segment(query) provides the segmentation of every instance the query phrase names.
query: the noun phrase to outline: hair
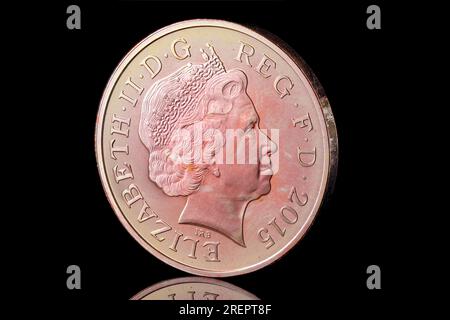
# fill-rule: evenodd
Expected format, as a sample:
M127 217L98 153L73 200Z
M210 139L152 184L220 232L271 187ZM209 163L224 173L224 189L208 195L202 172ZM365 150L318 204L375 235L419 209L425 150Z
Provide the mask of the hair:
M190 64L155 83L146 94L143 101L139 129L140 139L149 151L149 177L154 182L169 196L188 196L199 188L205 175L210 171L210 164L214 162L215 150L224 146L222 141L214 138L215 130L219 129L227 114L232 110L235 98L246 91L247 85L247 78L243 72L236 69L211 75L207 70L198 71L205 65L194 65ZM202 150L203 157L209 161L204 162L198 161L199 155L192 151L198 149ZM173 156L183 149L183 162L177 161ZM199 133L195 128L201 128Z

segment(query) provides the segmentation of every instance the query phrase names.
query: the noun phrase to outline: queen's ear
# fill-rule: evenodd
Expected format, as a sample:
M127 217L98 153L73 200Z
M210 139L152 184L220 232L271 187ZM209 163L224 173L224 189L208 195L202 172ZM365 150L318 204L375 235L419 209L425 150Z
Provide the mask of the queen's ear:
M229 82L224 83L221 89L221 92L223 96L227 99L231 99L239 95L242 90L242 85L241 83L234 80L227 81Z
M208 94L207 114L227 114L231 110L233 103L233 99L246 90L247 84L247 79L245 74L241 70L233 69L228 72L218 75L211 84Z
M221 81L217 85L217 91L221 90L220 92L224 98L228 99L232 99L237 96L242 92L246 90L247 84L247 77L243 71L237 69L233 69L226 73L221 75Z

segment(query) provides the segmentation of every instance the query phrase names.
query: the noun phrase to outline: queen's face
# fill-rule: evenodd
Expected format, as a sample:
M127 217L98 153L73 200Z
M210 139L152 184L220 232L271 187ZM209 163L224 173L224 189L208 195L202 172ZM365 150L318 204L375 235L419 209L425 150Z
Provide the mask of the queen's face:
M277 147L259 128L259 118L253 103L244 90L234 100L233 107L223 124L223 129L237 129L238 134L234 144L234 160L232 164L227 164L227 160L222 164L217 165L220 172L219 186L220 194L228 198L236 200L249 201L257 198L262 195L267 194L270 190L270 180L272 176L270 157L272 153L276 152ZM245 156L245 163L238 163L236 155L242 152ZM251 150L257 150L256 157L252 158L256 161L251 161ZM224 154L233 148L224 145ZM256 145L250 146L251 143L256 143Z

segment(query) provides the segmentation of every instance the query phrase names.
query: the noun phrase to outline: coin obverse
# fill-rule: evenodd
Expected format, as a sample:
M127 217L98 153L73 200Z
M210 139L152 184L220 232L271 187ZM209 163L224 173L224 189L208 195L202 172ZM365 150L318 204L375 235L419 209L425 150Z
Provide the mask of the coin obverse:
M106 195L115 213L128 232L149 252L167 264L193 274L212 277L223 277L246 273L262 268L279 258L296 245L310 227L326 195L333 186L337 164L337 133L329 103L317 79L299 56L274 36L233 23L216 20L190 20L173 24L157 31L143 40L128 53L113 73L105 89L98 112L96 132L96 153L99 172Z

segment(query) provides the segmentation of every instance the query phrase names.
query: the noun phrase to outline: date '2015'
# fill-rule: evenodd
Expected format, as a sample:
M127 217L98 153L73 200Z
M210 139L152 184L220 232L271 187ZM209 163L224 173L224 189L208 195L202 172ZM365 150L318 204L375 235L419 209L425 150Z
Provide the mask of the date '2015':
M274 245L275 243L274 237L271 235L274 233L278 234L279 236L284 237L286 233L288 227L297 223L299 217L298 208L305 206L308 202L308 195L304 192L299 195L295 187L292 187L289 193L288 199L289 203L283 206L280 210L280 220L277 220L277 217L272 217L266 225L268 226L260 228L257 232L258 238L261 242L265 244L266 249L268 249Z

